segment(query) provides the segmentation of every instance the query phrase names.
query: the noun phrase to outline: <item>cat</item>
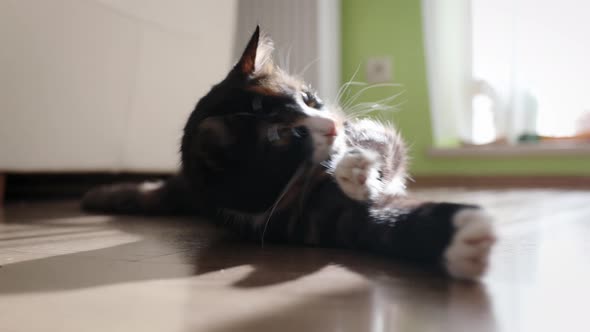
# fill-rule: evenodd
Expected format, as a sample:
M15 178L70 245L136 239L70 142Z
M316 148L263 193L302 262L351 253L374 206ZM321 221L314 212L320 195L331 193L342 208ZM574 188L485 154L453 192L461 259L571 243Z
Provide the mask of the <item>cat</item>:
M139 184L128 183L99 187L88 192L82 200L82 207L90 212L137 214L195 214L211 217L233 229L245 238L260 241L327 247L346 248L367 251L397 259L440 266L452 277L470 280L480 278L487 269L490 252L496 238L491 217L479 206L450 203L424 202L407 197L405 189L407 155L404 142L393 126L368 119L348 120L337 106L328 106L305 83L276 66L271 59L273 44L257 27L239 60L226 77L200 99L185 126L181 144L181 170L177 175L165 181Z

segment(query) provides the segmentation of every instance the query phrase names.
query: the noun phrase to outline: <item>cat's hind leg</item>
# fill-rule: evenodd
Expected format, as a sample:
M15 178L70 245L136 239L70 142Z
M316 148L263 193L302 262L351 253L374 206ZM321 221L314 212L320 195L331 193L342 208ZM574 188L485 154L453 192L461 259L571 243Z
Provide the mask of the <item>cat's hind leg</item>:
M84 210L91 212L118 214L130 214L151 215L174 214L192 214L198 212L198 208L194 205L196 201L185 179L181 176L175 176L170 179L150 182L136 183L124 183L101 186L93 189L86 193L82 199L81 205Z

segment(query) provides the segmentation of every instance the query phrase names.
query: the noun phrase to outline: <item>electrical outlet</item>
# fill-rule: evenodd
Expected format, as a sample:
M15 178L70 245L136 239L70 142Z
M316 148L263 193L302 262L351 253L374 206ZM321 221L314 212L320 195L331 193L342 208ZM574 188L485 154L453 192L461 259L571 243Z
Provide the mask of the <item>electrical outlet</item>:
M384 83L392 81L392 58L385 56L378 57L371 57L367 59L366 68L366 77L367 83L373 84L378 83Z

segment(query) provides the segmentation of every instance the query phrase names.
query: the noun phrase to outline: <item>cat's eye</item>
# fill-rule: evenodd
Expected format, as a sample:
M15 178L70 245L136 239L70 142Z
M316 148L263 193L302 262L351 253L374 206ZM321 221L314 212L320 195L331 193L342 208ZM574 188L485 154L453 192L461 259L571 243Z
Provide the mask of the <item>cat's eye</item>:
M303 138L307 137L309 133L307 128L303 126L294 127L275 125L268 127L267 134L267 140L272 143L283 140L290 138L288 137Z
M316 109L320 109L324 106L323 105L322 101L314 94L308 91L302 91L301 94L303 102L308 106Z
M307 127L303 126L297 126L299 127L292 128L291 131L294 136L298 138L303 138L308 136L309 134Z

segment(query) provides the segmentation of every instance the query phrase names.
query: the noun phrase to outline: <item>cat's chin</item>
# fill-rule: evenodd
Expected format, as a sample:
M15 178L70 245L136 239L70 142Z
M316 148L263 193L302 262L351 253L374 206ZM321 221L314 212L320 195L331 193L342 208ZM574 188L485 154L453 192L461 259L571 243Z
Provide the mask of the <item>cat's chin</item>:
M312 133L312 136L314 147L313 161L316 163L320 163L330 159L331 156L337 141L338 141L338 136L327 136L315 133Z

